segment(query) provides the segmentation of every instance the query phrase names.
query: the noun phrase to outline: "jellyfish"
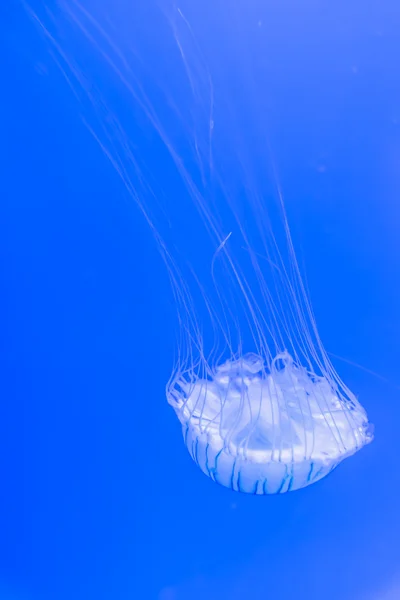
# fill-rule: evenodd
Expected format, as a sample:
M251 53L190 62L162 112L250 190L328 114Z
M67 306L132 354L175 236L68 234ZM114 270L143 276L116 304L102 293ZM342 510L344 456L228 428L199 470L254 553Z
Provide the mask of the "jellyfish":
M205 99L201 100L201 87L198 82L208 82L208 96L217 102L211 75L187 17L179 9L178 20L193 44L184 46L184 36L175 21L174 34L194 95L200 99L200 110L191 131L203 181L207 181L200 190L183 169L183 175L189 183L190 195L217 249L211 259L211 278L214 294L208 295L205 286L200 288L214 335L208 352L202 330L195 316L194 300L178 275L176 297L186 298L181 304L181 315L192 313L181 321L186 339L178 353L179 358L166 389L167 399L180 421L185 445L195 463L211 480L234 491L260 495L279 494L300 489L320 480L334 470L339 463L373 440L373 428L362 405L336 372L320 339L310 300L297 259L282 192L272 156L259 121L254 127L245 114L229 107L234 119L227 118L225 130L222 115L213 110L204 114ZM260 155L269 157L272 166L269 175L275 186L273 193L264 183L265 162L261 169L254 165ZM220 194L211 195L205 173L211 162ZM215 170L228 164L235 165L236 175L227 169L216 177ZM242 98L236 89L238 106L247 106L249 89ZM262 110L256 99L248 114ZM204 150L211 146L215 152L211 160ZM233 230L227 234L224 220L228 220ZM203 146L198 122L203 123ZM223 218L216 216L215 204ZM239 140L239 149L231 142Z
M159 16L166 29L155 29L153 19L131 28L125 50L122 33L115 27L107 31L110 15L102 21L75 1L61 4L70 26L81 34L112 73L141 123L145 120L163 149L153 153L154 137L146 135L143 148L151 137L151 153L141 152L135 119L122 123L111 99L100 95L101 81L92 86L86 69L66 53L35 12L31 14L52 45L70 87L82 102L82 89L90 112L84 121L123 182L130 198L137 204L154 237L169 276L177 317L177 352L174 366L165 394L180 423L185 445L195 463L211 480L234 491L258 495L280 494L304 488L328 475L339 463L373 440L373 431L364 408L336 371L322 343L297 257L279 179L263 121L263 88L253 89L261 70L249 77L248 68L257 64L257 54L245 61L243 47L238 50L238 35L230 46L225 11L213 25L231 52L228 59L208 47L208 28L205 35L175 2ZM156 76L137 51L131 52L132 39L140 37L142 29L155 38L157 72L168 74L147 89L145 82ZM162 163L180 179L180 194L164 188ZM163 47L163 34L168 38L168 60ZM247 72L239 72L244 63Z
M372 433L365 411L353 396L343 394L335 384L331 374L316 375L297 363L288 352L284 350L267 365L264 356L248 353L220 364L210 366L206 375L201 376L193 369L179 374L168 387L167 396L181 423L185 444L192 458L204 473L214 481L235 491L261 495L278 494L302 488L321 479L328 474L343 460L354 453L372 440Z
M280 494L300 489L318 481L333 471L339 463L373 440L373 428L362 405L337 374L320 339L311 307L294 253L290 251L288 260L291 274L286 270L280 251L281 269L275 263L273 269L276 287L270 290L271 278L259 265L256 257L252 256L253 267L258 272L257 283L259 290L248 282L248 271L240 273L231 250L223 248L234 275L227 304L229 309L219 316L214 304L210 319L214 321L216 339L212 351L206 356L203 334L192 318L185 325L186 331L192 330L186 341L189 349L187 353L181 353L166 389L167 399L180 421L185 445L196 465L213 481L234 491L258 495ZM285 226L287 244L292 249L290 230ZM255 351L245 352L246 340L250 340ZM241 318L235 317L241 308ZM250 332L246 337L246 323ZM241 306L238 297L245 302Z

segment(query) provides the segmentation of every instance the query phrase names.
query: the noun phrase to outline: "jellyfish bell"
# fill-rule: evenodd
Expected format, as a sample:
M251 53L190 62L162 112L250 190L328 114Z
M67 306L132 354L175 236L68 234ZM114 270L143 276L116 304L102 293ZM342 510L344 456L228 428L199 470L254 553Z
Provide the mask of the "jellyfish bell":
M266 365L264 358L256 354L245 354L241 357L210 368L206 378L190 370L172 380L167 390L167 398L181 422L185 444L191 456L200 469L215 482L236 491L262 495L283 493L305 487L327 475L343 460L354 453L372 440L372 432L365 412L354 396L346 397L329 377L317 376L295 362L288 352L283 352Z

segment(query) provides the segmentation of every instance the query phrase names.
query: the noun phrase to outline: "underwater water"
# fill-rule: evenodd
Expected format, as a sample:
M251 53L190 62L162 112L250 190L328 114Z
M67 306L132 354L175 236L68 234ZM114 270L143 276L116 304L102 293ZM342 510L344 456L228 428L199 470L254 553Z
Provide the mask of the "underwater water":
M58 2L29 0L0 6L1 72L1 270L2 494L0 560L0 599L133 598L163 600L298 598L333 600L394 600L400 596L399 446L400 237L400 67L398 63L400 11L395 3L325 2L202 2ZM208 359L223 375L226 353L215 350L212 325L222 323L234 353L243 346L242 356L269 347L272 358L289 344L302 348L286 293L280 307L294 329L254 343L253 322L262 323L263 307L251 323L227 262L232 255L244 273L258 261L269 290L277 265L266 252L258 225L266 216L281 224L277 187L282 193L296 255L327 358L375 426L375 440L316 483L289 494L239 494L203 475L185 448L180 424L166 399L166 387L181 347L198 355L200 338ZM188 280L195 308L182 316L184 342L180 340L176 294ZM174 288L160 247L160 238L176 257L182 278ZM216 214L222 225L221 249L208 230ZM232 199L247 233L245 237L222 195ZM269 425L256 441L273 454ZM217 302L221 289L232 311L220 308ZM256 293L258 279L250 273L247 289ZM299 439L306 430L294 406ZM284 247L285 231L277 227L276 238ZM218 183L209 203L210 181Z

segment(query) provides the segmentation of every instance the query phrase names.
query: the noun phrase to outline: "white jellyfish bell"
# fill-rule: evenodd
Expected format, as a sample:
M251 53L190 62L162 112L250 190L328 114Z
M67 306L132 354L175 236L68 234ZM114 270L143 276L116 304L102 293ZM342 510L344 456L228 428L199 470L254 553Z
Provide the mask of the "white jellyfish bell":
M354 453L372 440L372 432L365 411L353 395L341 392L331 373L317 376L295 362L288 352L283 352L266 365L264 359L256 354L247 354L210 369L208 376L204 378L192 369L172 380L167 392L168 399L182 424L185 443L192 458L205 474L218 483L237 491L258 494L282 493L301 488L317 481L328 474L344 459Z

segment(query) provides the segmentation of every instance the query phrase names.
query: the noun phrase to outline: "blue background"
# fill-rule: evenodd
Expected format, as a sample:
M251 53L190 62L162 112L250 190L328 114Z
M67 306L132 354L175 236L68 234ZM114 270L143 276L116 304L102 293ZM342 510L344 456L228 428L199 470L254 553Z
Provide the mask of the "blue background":
M178 421L166 402L165 391L175 346L175 314L167 274L145 222L80 116L90 117L90 104L74 96L54 59L54 51L20 2L3 2L0 8L1 71L0 120L1 385L0 456L1 483L0 538L0 597L9 600L64 599L162 600L302 598L313 600L393 600L400 597L399 440L400 239L400 9L395 2L325 1L238 2L243 38L217 38L217 24L231 17L227 0L186 7L201 36L207 34L211 49L238 41L243 73L250 65L267 70L271 142L322 339L328 351L364 368L333 358L342 377L361 399L377 429L374 443L342 465L325 480L302 491L279 497L247 497L217 486L199 472L184 448ZM115 25L121 45L129 36L138 55L155 65L164 30L153 17L159 10L155 3L101 2L101 6ZM137 115L91 49L55 25L66 20L61 7L47 2L56 19L54 23L42 7L40 16L70 56L77 56L112 99L115 112L134 137ZM175 197L179 213L179 190L160 149L147 143L149 124L142 124L136 140L167 194ZM252 53L250 28L262 21L262 54ZM161 99L155 94L149 99L162 111ZM97 3L84 2L90 12Z

